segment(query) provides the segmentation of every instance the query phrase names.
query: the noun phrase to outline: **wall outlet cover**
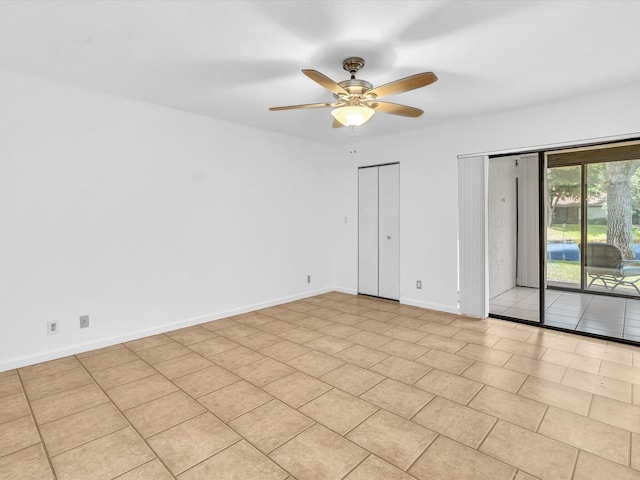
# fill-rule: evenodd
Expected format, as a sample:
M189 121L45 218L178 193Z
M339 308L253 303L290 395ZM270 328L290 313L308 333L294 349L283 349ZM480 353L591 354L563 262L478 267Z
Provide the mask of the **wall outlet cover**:
M80 316L80 328L85 328L89 327L89 315L84 315Z
M47 333L48 335L57 334L59 330L57 321L50 321L48 322L47 323Z

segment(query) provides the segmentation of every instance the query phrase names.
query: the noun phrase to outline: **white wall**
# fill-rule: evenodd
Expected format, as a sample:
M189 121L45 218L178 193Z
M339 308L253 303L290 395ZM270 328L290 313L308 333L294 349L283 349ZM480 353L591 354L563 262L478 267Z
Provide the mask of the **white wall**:
M174 110L69 87L24 75L0 71L0 298L0 371L7 369L158 332L331 289L333 284L325 199L331 183L322 160L331 152L326 146ZM59 321L60 334L46 336L46 321ZM90 314L91 328L79 330L79 315Z
M640 86L629 87L508 112L436 126L413 132L360 142L357 155L349 156L347 146L336 147L335 169L340 172L333 194L336 211L332 218L335 234L335 283L344 290L353 291L357 286L357 266L350 246L356 244L357 232L353 225L341 224L344 215L353 216L357 199L355 174L357 166L395 161L401 162L401 302L447 311L457 311L457 156L474 153L519 151L538 146L629 134L640 137L637 107L640 103ZM423 289L417 290L414 283L422 279Z
M489 298L493 298L516 286L517 222L517 200L515 180L516 176L515 156L509 156L489 159L488 174L488 232Z

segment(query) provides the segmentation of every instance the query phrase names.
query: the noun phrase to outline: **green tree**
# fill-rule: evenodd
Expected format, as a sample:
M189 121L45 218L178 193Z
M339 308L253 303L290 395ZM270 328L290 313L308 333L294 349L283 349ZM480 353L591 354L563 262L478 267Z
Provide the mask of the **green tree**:
M635 216L640 215L640 169L638 169L631 179L632 208L633 215Z
M635 160L604 162L585 165L587 172L587 200L590 201L598 197L604 197L603 211L607 214L607 242L620 248L625 259L635 259L633 244L633 214L640 214L640 160ZM554 211L560 201L568 199L579 201L581 194L581 175L580 166L548 168L547 221L551 227Z
M547 226L551 227L553 223L553 216L556 208L559 202L565 200L570 199L579 200L581 195L581 175L579 166L572 166L568 167L561 167L549 168L547 171Z
M604 186L607 196L607 243L619 246L625 259L635 259L633 244L633 227L632 223L633 211L633 180L640 167L640 160L604 162Z

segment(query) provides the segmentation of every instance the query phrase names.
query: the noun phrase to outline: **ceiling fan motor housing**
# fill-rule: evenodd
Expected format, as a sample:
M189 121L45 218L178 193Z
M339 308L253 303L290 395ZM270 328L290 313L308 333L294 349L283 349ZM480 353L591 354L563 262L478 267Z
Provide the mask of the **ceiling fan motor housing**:
M343 61L343 69L349 72L354 79L356 73L365 66L365 62L362 58L358 57L349 57Z
M363 96L365 93L373 88L372 84L364 80L358 79L350 79L337 83L351 95L359 95ZM338 95L333 95L337 97L338 99Z
M338 83L341 87L349 93L349 98L343 95L333 94L336 98L346 102L350 105L360 105L361 101L366 100L374 100L376 95L365 97L366 93L373 89L373 85L369 82L360 79L356 79L355 75L360 69L364 67L365 63L364 59L357 57L349 57L343 61L343 69L347 71L351 74L351 78L347 80Z

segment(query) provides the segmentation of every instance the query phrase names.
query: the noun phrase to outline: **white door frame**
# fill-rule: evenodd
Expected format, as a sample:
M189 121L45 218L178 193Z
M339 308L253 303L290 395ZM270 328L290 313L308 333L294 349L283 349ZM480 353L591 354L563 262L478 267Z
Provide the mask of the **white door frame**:
M359 176L358 203L358 292L400 301L400 227L399 223L400 213L400 162L392 162L383 164L363 166L358 168ZM368 205L375 196L375 205ZM360 182L364 177L366 182ZM366 177L362 173L367 172Z

